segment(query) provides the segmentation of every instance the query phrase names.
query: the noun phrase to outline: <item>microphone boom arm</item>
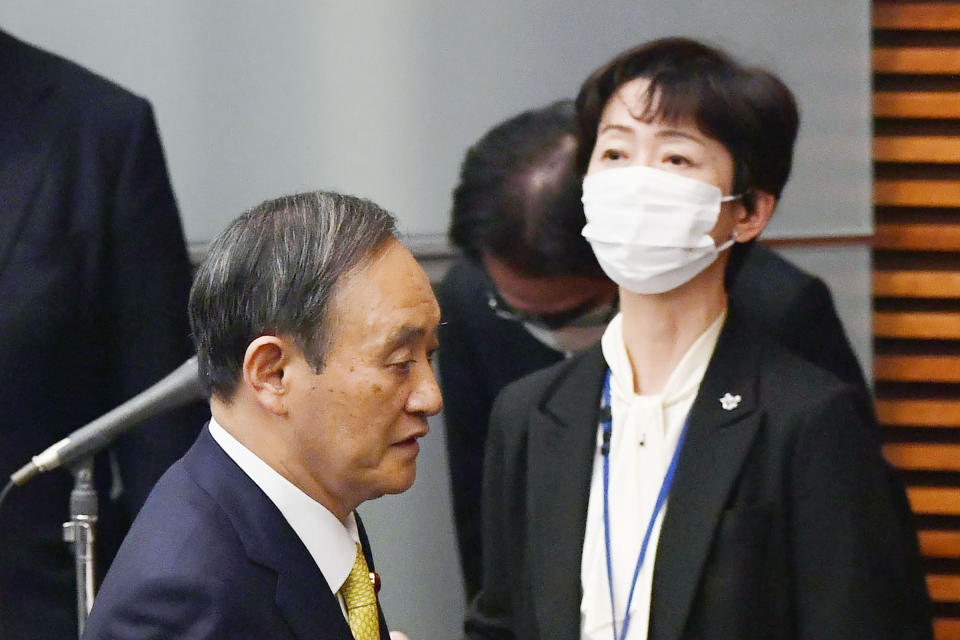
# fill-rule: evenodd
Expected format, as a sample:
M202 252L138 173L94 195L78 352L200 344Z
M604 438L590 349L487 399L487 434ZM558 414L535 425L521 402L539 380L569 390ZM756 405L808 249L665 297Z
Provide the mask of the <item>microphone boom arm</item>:
M52 470L100 450L118 436L134 426L165 411L206 397L199 375L196 356L194 356L151 387L49 447L10 476L14 485L22 485L38 473Z

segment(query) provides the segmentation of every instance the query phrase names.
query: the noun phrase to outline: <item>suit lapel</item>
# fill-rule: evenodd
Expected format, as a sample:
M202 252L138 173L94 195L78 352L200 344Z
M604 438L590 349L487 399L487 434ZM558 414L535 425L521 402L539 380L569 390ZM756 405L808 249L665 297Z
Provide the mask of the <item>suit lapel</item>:
M275 602L279 611L286 619L298 638L305 640L313 640L321 638L352 640L352 634L342 612L339 603L310 557L295 559L299 555L295 553L290 557L276 559L280 561L271 565L277 572L278 576Z
M534 587L534 612L542 637L557 640L577 640L580 623L580 567L597 427L603 372L606 367L599 346L584 355L557 384L541 407L531 413L529 430L528 492L527 501L529 537L531 544L530 580Z
M746 331L739 317L730 312L690 413L687 438L681 453L659 540L654 570L650 628L650 640L679 640L684 629L721 513L762 420L762 415L756 408L756 374L760 348L757 339ZM733 402L721 403L720 399L727 394L741 397L734 408L729 408Z
M184 460L193 477L218 503L228 515L251 561L273 569L277 574L275 601L278 610L301 640L333 639L352 640L352 635L335 596L308 551L276 507L256 485L215 442L205 426L196 444Z

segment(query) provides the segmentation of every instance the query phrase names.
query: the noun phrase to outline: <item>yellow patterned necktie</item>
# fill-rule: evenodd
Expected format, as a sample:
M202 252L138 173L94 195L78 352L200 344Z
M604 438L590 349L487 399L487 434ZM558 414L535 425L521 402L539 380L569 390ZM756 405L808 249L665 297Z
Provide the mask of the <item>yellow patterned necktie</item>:
M376 598L373 581L361 549L360 544L356 544L357 552L355 562L349 574L340 591L344 599L347 611L348 622L355 640L379 640L379 623Z

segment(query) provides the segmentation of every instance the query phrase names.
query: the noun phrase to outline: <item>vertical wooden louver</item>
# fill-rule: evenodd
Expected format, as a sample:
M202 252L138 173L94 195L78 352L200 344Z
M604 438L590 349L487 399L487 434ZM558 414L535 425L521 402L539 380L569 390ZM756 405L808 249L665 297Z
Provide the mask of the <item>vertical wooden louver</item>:
M875 223L873 279L876 407L884 432L885 454L907 481L909 498L917 519L929 590L934 605L936 638L960 640L960 1L921 2L902 0L873 0L873 20Z

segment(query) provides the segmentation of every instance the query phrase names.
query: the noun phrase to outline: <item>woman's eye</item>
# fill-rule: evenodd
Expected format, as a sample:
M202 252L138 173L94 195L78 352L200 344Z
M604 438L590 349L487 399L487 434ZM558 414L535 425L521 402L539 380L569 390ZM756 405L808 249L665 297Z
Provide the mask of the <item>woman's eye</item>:
M666 162L674 166L688 166L692 164L689 159L683 156L674 154L666 157Z
M624 155L621 151L614 149L608 149L602 152L601 158L605 160L614 160L614 161L622 159Z

